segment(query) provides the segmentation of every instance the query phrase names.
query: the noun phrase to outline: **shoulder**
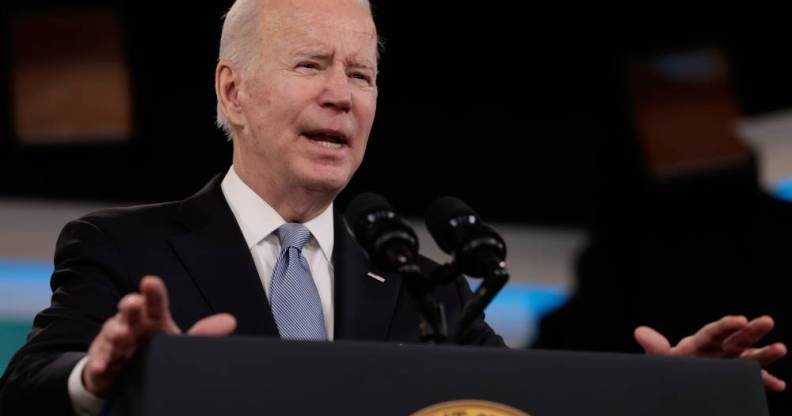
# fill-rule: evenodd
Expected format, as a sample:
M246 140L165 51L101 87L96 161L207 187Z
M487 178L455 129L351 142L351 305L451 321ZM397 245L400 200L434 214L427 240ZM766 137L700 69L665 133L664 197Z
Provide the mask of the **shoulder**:
M181 228L176 220L179 202L167 202L157 204L141 205L119 208L106 209L87 214L66 224L61 233L60 240L78 236L104 238L122 235L130 237L137 235L149 235L153 233L160 233Z
M83 235L122 236L126 239L144 238L149 240L153 237L171 235L180 233L190 228L198 227L229 211L221 190L220 183L223 175L217 175L202 189L195 194L183 200L107 209L90 213L68 223L64 228L61 237L68 236L75 232Z

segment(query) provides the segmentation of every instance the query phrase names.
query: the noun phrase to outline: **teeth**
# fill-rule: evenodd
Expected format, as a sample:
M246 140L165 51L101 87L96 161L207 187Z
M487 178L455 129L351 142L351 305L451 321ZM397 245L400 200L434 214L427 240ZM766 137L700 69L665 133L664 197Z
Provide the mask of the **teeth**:
M315 135L306 135L306 137L315 143L329 149L339 149L344 146L344 142L338 137L328 135L320 134Z
M329 149L339 149L343 147L343 145L339 143L335 143L326 141L313 141L318 144L320 144L319 145Z

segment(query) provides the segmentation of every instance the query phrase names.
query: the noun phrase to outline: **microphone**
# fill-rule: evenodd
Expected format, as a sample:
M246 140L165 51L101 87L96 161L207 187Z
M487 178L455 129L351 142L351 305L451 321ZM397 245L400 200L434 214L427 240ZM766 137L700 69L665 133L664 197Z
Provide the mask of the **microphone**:
M412 264L418 253L419 245L417 236L413 230L395 211L385 198L375 193L363 193L354 198L349 204L345 213L345 217L358 241L370 256L372 263L385 271L398 272L405 267Z
M451 255L453 259L451 263L438 269L433 277L434 281L450 283L461 274L485 279L466 303L459 318L457 330L454 336L454 341L462 344L472 325L496 295L508 281L509 275L505 266L506 244L499 234L492 228L482 222L477 213L461 200L454 197L443 197L431 204L426 213L426 223L430 233L443 251Z
M413 300L421 318L419 326L422 342L441 343L446 341L447 333L444 307L437 304L429 293L433 288L430 281L424 275L416 262L418 255L418 238L413 230L395 211L385 198L375 193L365 193L357 196L349 204L345 213L345 217L359 243L369 255L373 265L386 271L397 272Z
M498 269L503 268L506 255L506 243L494 229L483 223L476 212L458 198L447 196L439 199L430 205L426 212L426 224L430 233L443 251L453 256L455 265L460 272L472 277L486 277Z

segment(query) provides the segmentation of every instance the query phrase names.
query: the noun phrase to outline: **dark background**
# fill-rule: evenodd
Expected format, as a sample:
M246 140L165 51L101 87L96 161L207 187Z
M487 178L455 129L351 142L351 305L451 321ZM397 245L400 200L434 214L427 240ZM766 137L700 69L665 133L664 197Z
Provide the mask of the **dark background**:
M784 37L754 30L741 30L713 18L664 20L654 24L655 17L644 16L628 19L564 10L523 9L522 5L505 3L495 5L386 2L375 2L375 14L386 46L381 65L379 110L365 163L339 201L342 206L349 197L364 189L381 192L407 215L421 215L424 206L441 194L456 193L490 219L537 223L585 225L592 221L592 210L604 183L610 186L641 174L641 153L634 140L629 100L624 85L624 63L644 56L698 46L721 48L730 60L737 92L746 115L780 109L792 102L792 68ZM0 99L0 194L27 197L130 201L156 201L184 198L230 164L230 146L213 124L215 108L213 79L222 15L231 1L184 4L148 1L77 1L7 0L3 4ZM11 60L9 21L22 13L108 11L120 18L133 95L134 133L130 144L117 145L22 146L15 140L11 114L8 76Z

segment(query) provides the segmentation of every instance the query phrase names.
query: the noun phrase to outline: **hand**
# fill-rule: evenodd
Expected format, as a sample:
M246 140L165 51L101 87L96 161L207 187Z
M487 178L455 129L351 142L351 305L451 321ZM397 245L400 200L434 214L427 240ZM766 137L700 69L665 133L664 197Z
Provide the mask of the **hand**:
M768 316L763 316L749 322L745 316L727 316L701 328L698 332L681 340L677 345L672 347L665 337L653 329L645 326L639 327L634 331L634 337L648 355L664 355L687 356L718 358L739 358L757 361L763 368L780 359L786 355L787 349L783 343L776 343L759 348L752 348L756 343L774 328L774 320ZM766 388L778 392L785 390L786 383L763 369L762 378Z
M118 374L139 348L155 333L182 334L181 330L172 319L169 308L169 299L165 285L159 277L148 276L143 278L140 284L140 293L131 293L122 298L118 305L118 313L105 322L100 332L92 342L88 352L88 360L82 374L83 384L87 391L99 397L105 396L110 390ZM200 320L188 330L188 335L223 336L235 331L236 323L234 317L228 314L216 314Z

